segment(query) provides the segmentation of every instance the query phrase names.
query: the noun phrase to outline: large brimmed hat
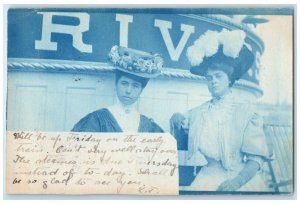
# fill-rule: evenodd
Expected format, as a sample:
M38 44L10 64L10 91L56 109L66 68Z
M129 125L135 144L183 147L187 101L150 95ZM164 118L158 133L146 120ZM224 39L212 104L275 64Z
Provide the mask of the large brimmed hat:
M208 69L218 69L222 70L228 74L232 82L241 78L247 71L252 65L254 60L254 56L250 49L252 48L245 43L245 39L246 35L243 30L238 30L230 31L224 28L221 32L213 31L208 31L199 37L194 43L194 44L187 49L187 56L191 64L190 72L197 75L204 76L206 75Z
M110 63L112 63L116 69L133 75L145 78L152 78L156 77L160 75L163 64L163 59L160 55L156 54L153 54L129 48L118 46L116 45L111 48L109 55L109 59Z

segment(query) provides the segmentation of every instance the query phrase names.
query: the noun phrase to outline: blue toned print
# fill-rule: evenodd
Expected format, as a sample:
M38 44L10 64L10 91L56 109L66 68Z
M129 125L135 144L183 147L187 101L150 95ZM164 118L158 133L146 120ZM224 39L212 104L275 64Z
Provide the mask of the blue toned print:
M169 132L176 138L178 153L180 194L200 195L217 194L293 194L294 184L293 82L293 26L294 8L288 6L276 8L222 8L164 9L160 8L138 9L92 8L80 9L57 8L33 9L12 9L8 10L7 85L7 130L99 132ZM121 86L118 82L123 75L128 81ZM179 118L173 117L173 113L179 113ZM245 167L250 171L242 171ZM238 47L231 49L231 45Z

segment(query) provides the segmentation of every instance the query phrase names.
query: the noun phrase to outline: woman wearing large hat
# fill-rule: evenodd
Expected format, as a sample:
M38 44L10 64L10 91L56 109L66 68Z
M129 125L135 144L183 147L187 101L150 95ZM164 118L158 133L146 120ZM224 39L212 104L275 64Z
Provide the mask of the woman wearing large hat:
M269 156L266 140L263 130L263 123L262 118L257 115L250 104L237 99L233 95L231 89L235 82L243 76L252 65L254 58L249 46L245 42L246 34L240 30L231 31L224 29L220 32L212 31L208 31L197 39L192 46L187 49L187 56L191 64L191 73L206 77L209 92L211 93L212 99L201 105L191 110L184 115L177 113L173 115L170 121L172 128L181 129L188 133L188 156L187 163L196 166L203 166L190 186L184 190L206 191L263 191L268 190L259 172L263 167L264 162Z
M146 86L150 78L154 78L160 74L163 63L163 59L157 54L153 55L152 54L132 49L118 46L113 46L109 54L109 59L116 69L115 72L116 99L117 99L116 103L109 107L98 110L89 114L83 118L73 127L72 131L79 132L163 132L163 130L151 119L139 113L137 109L137 102L143 90Z

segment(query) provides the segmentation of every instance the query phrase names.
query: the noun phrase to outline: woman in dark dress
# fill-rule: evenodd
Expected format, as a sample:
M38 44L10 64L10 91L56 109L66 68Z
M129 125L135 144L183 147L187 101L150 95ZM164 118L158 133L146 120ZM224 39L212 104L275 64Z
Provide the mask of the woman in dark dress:
M146 86L150 78L153 78L159 75L163 64L163 59L158 55L152 55L148 53L118 46L113 46L109 54L110 62L116 67L116 79L115 81L117 101L111 106L96 111L89 114L83 118L73 127L72 131L77 132L163 132L163 130L151 119L139 113L137 106L137 102L143 90Z

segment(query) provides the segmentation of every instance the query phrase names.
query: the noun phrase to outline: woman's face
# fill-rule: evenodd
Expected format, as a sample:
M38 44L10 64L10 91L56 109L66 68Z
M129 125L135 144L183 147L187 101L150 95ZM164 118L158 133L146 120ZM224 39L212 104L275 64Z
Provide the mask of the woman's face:
M117 82L116 85L116 90L118 98L122 104L126 105L130 105L136 102L138 99L143 90L142 85L141 83L134 80L125 76L121 76Z
M226 93L228 92L229 88L230 80L228 76L225 72L220 70L208 69L206 76L206 77L208 84L208 88L210 92L213 97L218 97L222 96Z

